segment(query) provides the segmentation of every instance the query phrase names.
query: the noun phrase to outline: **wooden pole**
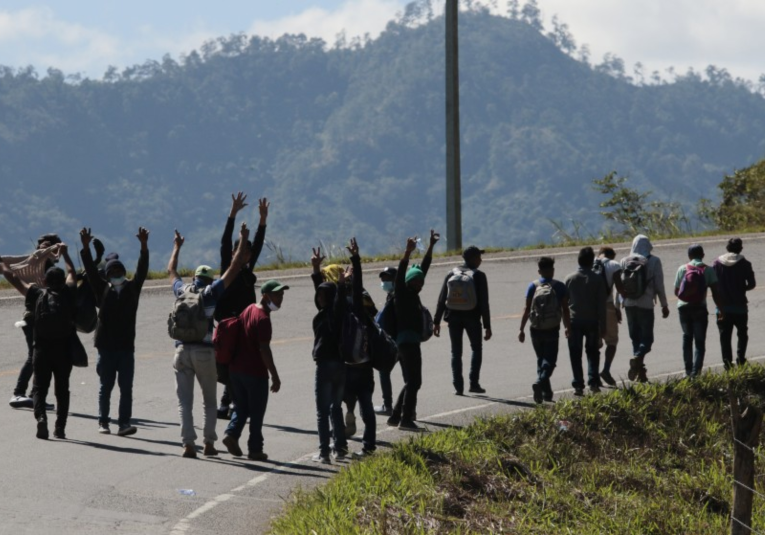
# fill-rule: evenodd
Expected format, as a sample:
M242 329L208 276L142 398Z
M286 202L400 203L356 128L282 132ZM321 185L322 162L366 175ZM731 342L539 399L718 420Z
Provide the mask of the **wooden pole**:
M453 251L462 249L461 198L460 128L459 115L459 87L458 0L446 0L445 20L446 24L446 157L446 216L447 224L446 233L448 250Z
M758 446L763 417L762 411L752 406L746 407L741 413L737 397L731 391L729 394L731 406L731 415L734 440L734 462L733 471L734 485L731 530L731 535L750 535L753 504L753 493L750 489L754 489L755 468L754 463L754 449Z

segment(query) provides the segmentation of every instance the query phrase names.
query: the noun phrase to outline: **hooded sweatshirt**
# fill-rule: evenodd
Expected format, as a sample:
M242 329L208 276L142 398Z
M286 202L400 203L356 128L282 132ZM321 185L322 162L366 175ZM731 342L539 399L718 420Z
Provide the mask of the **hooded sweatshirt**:
M726 253L714 261L713 267L718 279L718 287L724 303L723 313L737 313L742 314L748 312L746 292L751 290L757 285L751 263L740 254L732 253Z
M624 307L636 307L648 309L653 309L656 301L658 299L662 307L668 307L668 302L666 296L662 264L658 257L651 255L653 247L648 237L641 234L635 237L632 243L631 251L629 256L624 258L620 262L623 270L625 269L629 258L633 256L641 256L647 258L646 271L646 286L644 294L639 298L636 299L628 298L624 300Z
M320 274L313 274L312 278L316 289L315 302L318 312L313 319L314 345L312 354L314 361L342 361L343 359L340 353L340 341L342 322L342 318L346 305L345 289L331 282L323 282ZM328 304L323 308L319 306L318 295L321 291L326 295Z

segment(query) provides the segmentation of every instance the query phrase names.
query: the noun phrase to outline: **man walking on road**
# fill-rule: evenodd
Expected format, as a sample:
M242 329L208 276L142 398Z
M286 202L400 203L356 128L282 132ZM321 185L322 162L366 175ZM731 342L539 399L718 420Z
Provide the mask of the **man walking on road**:
M445 277L438 301L434 321L434 335L440 336L440 324L442 317L448 324L451 347L451 364L454 388L457 395L463 395L464 381L462 369L463 333L467 333L472 352L469 376L469 393L486 393L480 384L480 373L482 362L482 319L486 342L492 337L487 276L479 269L484 251L475 246L470 246L463 251L464 264L455 268Z
M717 321L723 362L726 369L733 368L732 335L735 326L738 340L736 364L741 365L746 364L746 353L748 342L748 300L745 294L757 287L751 263L742 255L743 245L741 238L731 238L726 246L727 252L714 261L713 268L718 278L718 290L724 303Z
M602 276L607 286L606 303L606 327L601 336L606 347L604 357L604 364L600 376L609 386L616 387L616 382L610 373L611 366L615 357L619 338L619 325L622 320L621 311L615 300L614 287L616 287L617 295L621 293L622 289L621 277L622 269L621 264L615 261L615 251L610 247L601 247L592 270Z
M629 333L633 348L633 357L630 359L628 377L631 381L647 382L647 370L645 364L645 357L651 350L654 340L654 307L657 300L661 303L662 316L665 320L670 315L666 296L662 264L659 258L651 254L653 247L648 237L641 234L633 239L630 255L621 260L622 271L623 303L627 319Z
M94 343L98 351L98 360L96 368L100 382L98 405L99 409L99 434L110 434L110 398L116 380L120 390L118 425L117 435L122 436L132 435L138 430L131 424L132 412L132 396L135 365L135 342L137 313L141 291L149 270L148 230L140 226L137 237L141 245L137 267L133 279L127 280L125 267L120 260L110 260L105 267L106 281L101 277L90 251L92 236L90 229L84 228L80 231L82 246L81 256L88 281L94 293L99 311Z
M394 309L396 268L390 267L386 267L378 274L381 281L381 288L386 295L386 301L375 319L381 329L385 331L389 336L395 340L395 311ZM390 417L392 413L393 402L392 401L392 386L390 372L380 370L378 374L383 400L383 405L375 407L375 413ZM385 317L390 315L390 320ZM387 332L386 328L391 331Z

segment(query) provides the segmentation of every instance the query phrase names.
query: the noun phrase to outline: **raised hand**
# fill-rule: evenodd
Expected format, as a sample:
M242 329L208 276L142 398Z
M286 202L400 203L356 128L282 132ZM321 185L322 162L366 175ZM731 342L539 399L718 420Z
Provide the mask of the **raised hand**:
M409 237L407 240L405 252L408 254L410 254L416 249L417 245L417 238L416 236L414 237Z
M435 232L432 228L430 231L430 243L431 247L435 245L440 239L440 234Z
M321 247L316 248L312 248L312 252L311 263L314 269L318 270L326 257L321 255Z
M149 236L150 232L146 229L142 227L139 227L138 232L136 236L141 244L144 245L148 243Z
M244 221L241 225L240 230L240 244L244 244L248 240L250 231L249 230L245 222Z
M232 204L229 218L230 217L236 217L236 214L248 205L245 201L246 201L247 195L240 191L236 195L232 194Z
M258 205L260 217L260 225L265 225L268 215L270 204L265 197L260 199Z
M83 248L87 249L92 241L93 237L90 228L83 227L80 231L80 236Z
M182 247L185 241L185 238L179 233L177 229L173 232L175 232L174 241L174 246L178 248Z
M359 254L359 248L355 237L352 237L349 242L349 245L346 247L349 252L352 256L358 256Z

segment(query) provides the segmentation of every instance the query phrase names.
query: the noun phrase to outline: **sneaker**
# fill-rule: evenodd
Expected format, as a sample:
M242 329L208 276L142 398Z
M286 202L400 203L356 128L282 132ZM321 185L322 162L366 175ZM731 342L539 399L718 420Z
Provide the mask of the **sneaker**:
M594 394L599 393L602 391L598 385L591 385L589 388L590 392Z
M345 449L334 450L332 454L333 456L336 460L343 460L347 457L349 452L347 448L343 448Z
M259 452L249 452L247 456L248 460L260 461L264 461L268 459L268 455L261 451Z
M575 388L574 391L574 395L580 397L584 395L584 392L583 388Z
M640 362L638 357L634 357L630 359L629 364L630 367L628 373L628 379L631 381L635 381L637 378L641 367Z
M331 461L329 455L323 455L319 453L312 456L311 459L313 462L317 462L323 464L331 464Z
M375 413L380 415L391 416L392 414L392 408L389 407L384 404L383 405L374 407L374 411Z
M32 398L24 396L14 396L9 400L9 405L13 408L33 408L34 403Z
M552 402L553 400L553 394L551 393L547 394L546 392L543 397L544 401L547 402Z
M367 458L375 453L374 452L373 450L362 449L362 450L355 452L353 452L351 456L352 460L361 460Z
M615 380L608 371L604 371L600 373L600 376L603 381L610 386L615 387L617 383L616 382Z
M398 425L398 429L408 431L420 431L422 428L419 426L413 421L409 421L407 422L403 421Z
M458 396L462 396L464 395L464 391L461 389L455 389L454 394L454 395Z
M58 439L66 439L65 430L64 428L60 427L55 427L53 434L54 437Z
M356 418L354 413L349 411L345 416L345 436L348 438L356 434L357 429L356 424Z
M55 408L54 404L48 403L46 401L45 405L46 411L53 411Z
M183 446L183 450L182 457L185 458L196 458L197 456L196 451L194 445L190 444L188 444Z
M204 444L203 455L206 456L215 456L219 455L217 450L212 443L206 443Z
M226 420L230 420L229 407L230 406L224 405L220 405L217 411L217 418L219 419Z
M49 433L47 424L47 420L43 418L40 418L37 423L37 427L36 438L46 440L49 438Z
M111 434L111 432L108 424L103 423L99 423L98 430L99 434Z
M638 371L637 380L638 382L643 383L648 383L647 372L646 368L642 368Z
M125 425L123 426L119 426L117 433L118 436L127 436L135 434L137 432L137 428L133 426L129 425Z
M391 427L397 427L400 423L400 417L396 417L394 414L387 419L387 425Z
M227 449L230 454L236 457L242 457L243 453L238 443L238 439L229 434L225 434L222 443Z
M533 383L532 385L533 395L533 399L535 403L540 404L543 402L543 398L542 387L539 383Z
M472 385L469 389L470 394L471 393L482 393L480 394L486 393L486 390L483 388L478 384L474 385Z

